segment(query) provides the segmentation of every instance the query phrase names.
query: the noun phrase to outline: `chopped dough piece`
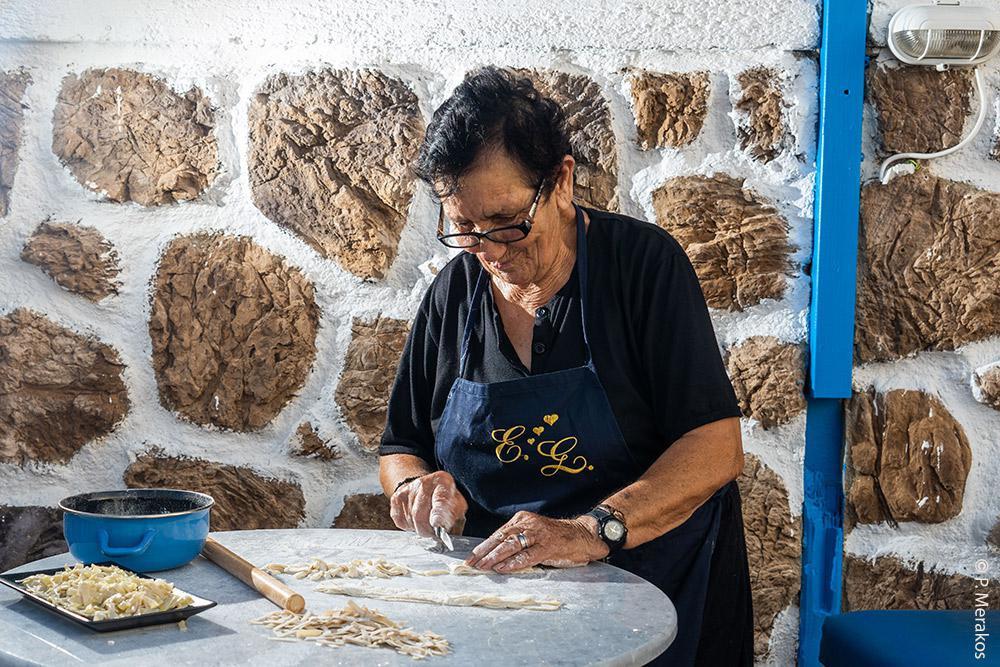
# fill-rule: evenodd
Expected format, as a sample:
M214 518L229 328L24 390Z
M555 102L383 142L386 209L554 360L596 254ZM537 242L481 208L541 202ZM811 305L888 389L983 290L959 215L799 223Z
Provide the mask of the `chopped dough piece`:
M539 611L556 611L563 605L559 600L548 598L538 598L527 594L505 595L477 592L449 592L413 589L388 589L373 587L363 583L353 584L334 582L325 582L318 585L316 590L323 593L379 599L392 601L415 602L451 606L473 606L497 609L525 609Z
M371 559L357 559L343 563L329 563L319 558L312 558L309 563L288 565L277 563L267 564L263 569L270 574L288 574L297 579L308 579L314 581L339 578L362 578L369 577L386 578L411 575L426 576L456 575L463 576L483 575L496 573L476 569L461 562L448 564L447 569L417 570L404 564L388 561L382 556ZM544 569L540 567L531 567L505 574L515 575L536 574L544 573Z
M359 605L350 600L342 610L329 610L316 614L310 613L296 614L282 609L250 621L253 624L264 625L272 629L275 640L286 641L305 640L332 647L339 647L348 644L372 648L383 647L391 648L402 654L418 659L430 656L444 656L450 651L450 645L445 638L432 632L418 633L391 620L377 611Z
M51 575L38 574L27 577L20 582L29 590L53 604L98 621L172 610L189 606L194 601L191 596L175 589L172 583L159 579L143 578L113 565L108 566L75 564Z

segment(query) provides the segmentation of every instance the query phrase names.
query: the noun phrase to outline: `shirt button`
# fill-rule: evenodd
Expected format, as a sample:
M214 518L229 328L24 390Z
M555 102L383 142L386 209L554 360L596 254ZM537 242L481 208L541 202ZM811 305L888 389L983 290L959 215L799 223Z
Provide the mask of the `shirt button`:
M533 344L533 351L537 354L543 354L547 351L547 347L543 342L538 342Z
M535 314L536 318L541 319L548 317L549 313L549 308L543 306L536 309Z

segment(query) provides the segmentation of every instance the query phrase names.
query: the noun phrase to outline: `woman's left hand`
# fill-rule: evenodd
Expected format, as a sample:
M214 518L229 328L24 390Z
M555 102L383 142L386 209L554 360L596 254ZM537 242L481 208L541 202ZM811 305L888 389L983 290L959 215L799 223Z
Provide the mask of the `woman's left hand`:
M609 553L609 548L596 534L596 520L588 516L571 519L554 519L521 510L512 519L474 549L465 564L484 570L492 569L498 572L511 572L540 564L555 567L576 567L603 558ZM518 538L519 534L524 536L524 547Z

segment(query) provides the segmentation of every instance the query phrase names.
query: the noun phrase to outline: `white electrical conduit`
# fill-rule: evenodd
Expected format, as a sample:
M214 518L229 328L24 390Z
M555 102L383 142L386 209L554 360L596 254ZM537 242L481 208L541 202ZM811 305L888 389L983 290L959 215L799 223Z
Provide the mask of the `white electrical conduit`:
M984 94L983 74L977 66L974 70L976 94L979 100L979 110L977 119L973 128L969 134L956 145L935 153L900 153L887 158L882 164L879 171L879 179L882 184L886 184L889 180L887 176L888 168L894 163L902 160L915 159L931 159L941 157L957 151L969 143L980 131L986 116L987 103Z

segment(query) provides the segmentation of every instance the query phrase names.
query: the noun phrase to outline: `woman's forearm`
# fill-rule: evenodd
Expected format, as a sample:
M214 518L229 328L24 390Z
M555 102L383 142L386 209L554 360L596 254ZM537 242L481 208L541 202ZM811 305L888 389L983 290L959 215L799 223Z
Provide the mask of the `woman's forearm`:
M739 418L732 417L707 424L687 433L672 444L637 481L608 498L606 504L622 512L626 520L628 535L625 548L632 548L656 538L681 524L717 490L737 477L743 469L743 454Z
M389 454L380 457L379 462L380 483L386 496L390 498L400 482L408 478L429 473L434 471L426 461L417 456L408 454Z

